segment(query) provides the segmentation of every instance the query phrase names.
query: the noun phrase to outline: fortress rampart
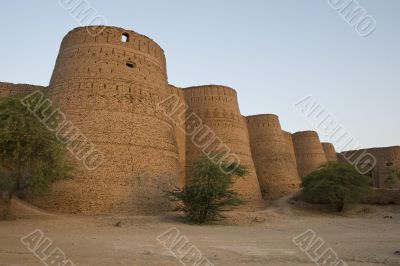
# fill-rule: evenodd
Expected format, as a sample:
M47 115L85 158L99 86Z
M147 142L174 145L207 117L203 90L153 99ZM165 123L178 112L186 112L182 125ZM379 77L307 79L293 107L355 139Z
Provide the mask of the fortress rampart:
M336 151L334 145L331 143L321 143L328 162L337 162L338 160L336 153Z
M240 163L246 165L250 171L249 176L236 182L234 188L247 202L247 207L256 206L262 202L262 193L266 199L273 199L299 189L301 179L327 161L333 161L336 157L333 144L321 144L316 132L309 131L292 134L282 131L277 115L260 115L245 117L240 114L236 90L225 86L213 85L191 87L182 89L168 84L165 55L161 47L151 39L135 32L116 27L106 27L94 37L93 32L104 28L91 27L91 35L84 26L70 31L63 39L49 87L20 84L0 83L0 97L29 93L36 90L46 91L52 101L59 106L70 122L83 133L73 141L81 145L85 143L85 137L104 155L104 161L99 168L90 171L77 164L81 171L74 179L56 184L52 193L43 197L31 198L32 202L41 208L64 213L95 214L159 214L171 208L164 192L178 186L183 187L189 179L188 164L203 155L215 152L228 152L238 157ZM389 169L400 166L400 147L368 150L377 157L376 175L387 176ZM172 95L177 97L184 109L170 117L166 116L159 104ZM387 185L380 176L376 181L380 188ZM193 131L200 125L201 130Z
M250 174L244 179L239 179L236 183L234 188L242 195L248 203L261 201L261 194L251 153L247 128L244 120L240 113L238 104L236 91L228 87L213 85L193 87L184 89L186 103L189 108L189 112L192 112L199 116L202 122L209 130L208 132L213 132L208 136L204 136L207 131L197 133L193 135L194 141L191 136L186 139L186 161L192 161L198 158L204 154L203 149L199 149L199 143L211 141L209 145L207 145L206 152L218 152L222 145L226 145L230 150L230 152L238 156L241 164L245 165L249 168Z
M315 170L323 164L327 162L327 159L325 153L318 136L317 132L313 131L305 131L301 132L293 133L293 141L295 149L297 164L299 175L303 178Z
M396 176L395 170L400 171L400 146L391 146L393 147L374 148L358 150L348 151L343 152L339 154L339 161L343 163L350 163L354 164L358 168L365 171L369 170L367 174L373 178L375 187L379 188L400 189L400 181Z
M32 92L37 90L44 91L46 90L46 87L33 85L25 84L17 84L0 82L0 98L3 97L7 97L17 95L21 95L28 94Z
M281 128L278 116L270 114L263 115L247 116L247 122L250 138L252 154L255 164L257 170L257 174L263 194L265 198L277 198L292 191L298 190L301 184L301 180L297 171L296 164L291 153L291 148Z

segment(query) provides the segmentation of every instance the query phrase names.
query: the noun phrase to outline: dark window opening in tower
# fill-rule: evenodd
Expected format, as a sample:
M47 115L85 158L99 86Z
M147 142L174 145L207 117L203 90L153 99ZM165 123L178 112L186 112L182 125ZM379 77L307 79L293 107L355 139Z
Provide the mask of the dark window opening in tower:
M123 33L121 39L122 42L124 43L129 42L129 34L125 33Z
M126 66L130 68L135 68L136 66L136 64L132 62L128 62L127 61Z
M387 162L386 165L388 167L393 166L393 162Z

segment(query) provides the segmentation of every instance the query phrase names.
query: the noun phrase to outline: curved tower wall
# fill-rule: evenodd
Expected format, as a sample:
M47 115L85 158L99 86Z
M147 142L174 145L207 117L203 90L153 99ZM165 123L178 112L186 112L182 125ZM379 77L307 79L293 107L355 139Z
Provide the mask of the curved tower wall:
M225 145L229 148L231 153L236 154L240 159L240 163L247 166L251 173L244 179L238 179L233 188L237 190L248 203L256 203L260 202L262 198L251 153L247 128L244 120L240 113L238 105L236 91L230 88L222 86L210 85L206 86L192 87L184 89L186 102L190 109L188 111L187 116L193 113L198 115L203 124L208 127L211 134L203 138L203 141L194 141L189 134L186 138L186 162L188 163L203 156L202 148L197 144L212 140L214 133L216 139L209 144L205 150L209 152L220 150L221 145Z
M175 136L177 143L179 155L180 168L179 175L179 186L182 187L186 184L186 141L185 126L184 126L186 118L186 113L184 110L185 105L186 107L184 93L183 89L176 87L172 85L168 85L170 95L176 95L180 101L175 102L179 104L178 110L175 112L173 112L173 117L171 117L175 132Z
M295 152L292 136L292 134L290 132L282 131L285 139L286 144L288 145L290 154L291 154L292 160L296 167L296 172L297 170L297 164Z
M299 189L301 180L298 174L296 164L289 144L281 128L278 116L268 114L266 115L247 116L247 121L253 158L256 166L257 174L263 194L265 198L275 199L286 194Z
M179 159L173 125L155 105L168 95L165 54L160 46L147 37L134 32L114 27L107 27L96 36L90 35L86 28L78 28L71 31L63 39L50 84L50 96L61 108L67 119L83 133L104 156L104 162L97 169L90 171L82 167L82 173L75 179L58 184L50 197L36 199L36 203L43 208L66 212L89 214L116 213L143 214L157 214L171 207L164 196L164 191L178 185ZM122 41L123 36L128 38L127 42ZM81 162L77 162L77 166L82 166ZM99 28L93 27L92 32Z
M327 162L327 159L325 153L318 136L317 132L313 131L304 131L292 134L295 151L299 175L303 178L312 172L317 169L323 164Z
M321 143L323 147L324 151L325 154L328 162L338 162L338 158L337 157L335 148L333 144L331 143Z

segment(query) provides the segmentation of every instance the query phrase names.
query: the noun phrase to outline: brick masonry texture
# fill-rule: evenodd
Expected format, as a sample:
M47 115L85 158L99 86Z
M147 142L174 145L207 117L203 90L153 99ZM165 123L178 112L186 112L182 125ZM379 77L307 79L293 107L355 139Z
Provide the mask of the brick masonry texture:
M192 112L199 116L204 125L218 138L207 147L207 152L212 152L219 151L220 144L226 144L229 148L231 153L238 155L241 163L249 168L250 174L244 179L238 179L235 185L235 189L239 192L248 203L258 203L261 199L261 193L250 148L249 139L246 122L240 113L238 104L236 91L228 87L212 85L187 88L184 89L185 101L189 108L188 112ZM198 144L203 142L197 140L203 138L203 134L207 134L205 130L194 135L195 141L189 136L186 140L186 161L192 161L198 158L204 154ZM210 139L206 136L203 141L210 141Z
M400 180L393 178L391 182L388 178L392 175L394 170L400 170L400 146L391 146L393 147L374 148L357 150L341 152L338 156L340 162L346 163L350 163L354 164L359 165L361 169L370 169L372 166L372 170L368 174L373 177L374 181L374 185L378 188L387 189L400 189ZM362 165L367 165L368 168L363 168Z
M164 191L184 186L190 178L188 174L189 163L208 152L220 151L221 145L225 145L231 153L237 155L241 163L249 167L250 173L245 179L238 179L233 187L248 202L243 208L250 209L262 206L262 198L273 199L298 190L301 184L301 179L327 161L337 161L335 149L331 143L321 144L317 133L312 131L292 133L282 131L277 115L260 115L244 117L240 113L236 90L225 86L211 85L181 88L168 84L166 61L163 49L151 39L132 31L116 27L80 27L69 32L63 39L49 86L47 87L22 84L0 83L0 97L7 97L18 94L24 94L39 90L46 92L52 101L59 106L66 116L105 157L104 163L95 170L89 171L77 160L78 173L74 179L58 183L49 195L28 198L32 203L44 209L63 213L82 214L158 214L170 210L171 206ZM374 175L387 176L389 167L400 167L400 147L367 150L376 155L378 163ZM176 95L184 109L168 118L158 105L162 100ZM193 134L193 122L203 125L202 130ZM386 187L382 177L375 177L379 187ZM199 117L199 121L195 121L193 114Z
M327 159L323 148L318 135L316 131L304 131L292 134L295 151L299 175L303 178L315 170L323 164L327 162Z
M274 199L290 192L298 190L301 184L301 180L297 170L295 159L292 153L292 143L289 143L287 138L281 128L278 116L271 114L248 116L247 121L250 137L251 149L257 172L258 177L264 198Z
M338 160L336 153L336 151L334 145L331 143L322 143L322 146L328 162L337 162Z

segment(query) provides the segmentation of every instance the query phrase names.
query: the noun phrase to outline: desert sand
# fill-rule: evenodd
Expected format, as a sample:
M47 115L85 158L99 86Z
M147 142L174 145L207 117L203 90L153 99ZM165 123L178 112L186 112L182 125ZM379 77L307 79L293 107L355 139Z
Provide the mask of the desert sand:
M394 253L400 249L400 206L359 206L354 209L339 215L332 213L306 209L298 204L290 205L285 198L260 211L254 212L232 212L227 215L228 219L224 224L204 225L200 226L183 223L182 219L173 214L164 217L150 216L69 216L49 214L30 207L20 202L14 202L14 210L19 217L17 220L0 222L0 265L45 265L21 243L20 239L39 228L52 243L52 247L59 247L75 265L183 265L176 257L157 240L158 236L174 227L201 251L202 255L215 265L316 265L292 242L293 238L311 228L316 235L325 241L324 248L332 248L343 261L350 265L400 265L400 256Z

